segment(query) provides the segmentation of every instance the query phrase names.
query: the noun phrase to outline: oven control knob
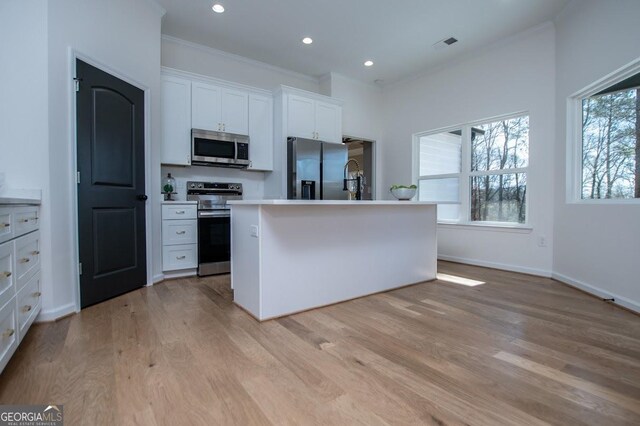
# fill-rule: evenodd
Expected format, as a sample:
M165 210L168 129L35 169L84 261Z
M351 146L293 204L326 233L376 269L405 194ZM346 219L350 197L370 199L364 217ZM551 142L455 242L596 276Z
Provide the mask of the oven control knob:
M197 187L200 189L203 188L203 184L201 183L199 183Z
M191 183L190 186L190 188L195 188L196 187L195 183Z

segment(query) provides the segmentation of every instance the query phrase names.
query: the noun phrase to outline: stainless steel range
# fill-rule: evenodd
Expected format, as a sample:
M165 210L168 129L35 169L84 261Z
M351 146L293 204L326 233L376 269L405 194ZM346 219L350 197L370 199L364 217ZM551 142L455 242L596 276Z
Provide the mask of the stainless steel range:
M203 276L217 274L230 273L230 209L227 204L227 200L237 200L242 199L242 184L238 183L204 182L188 181L187 186L187 201L198 201L198 275Z

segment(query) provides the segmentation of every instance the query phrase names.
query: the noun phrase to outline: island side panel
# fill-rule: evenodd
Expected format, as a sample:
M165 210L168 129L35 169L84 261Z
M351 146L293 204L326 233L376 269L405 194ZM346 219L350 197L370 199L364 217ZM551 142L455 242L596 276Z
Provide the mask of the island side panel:
M249 312L257 318L260 318L260 243L259 236L253 236L251 226L260 226L260 206L233 205L231 209L231 281L234 292L234 302Z
M262 254L261 282L262 290L261 319L276 317L407 285L435 279L437 266L436 209L434 205L408 205L347 206L317 205L263 205L261 234Z

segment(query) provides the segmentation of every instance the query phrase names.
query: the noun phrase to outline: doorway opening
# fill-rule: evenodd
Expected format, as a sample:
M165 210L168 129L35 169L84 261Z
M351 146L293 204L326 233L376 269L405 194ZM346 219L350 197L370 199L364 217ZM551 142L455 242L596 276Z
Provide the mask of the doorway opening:
M354 159L357 162L364 178L363 180L362 197L363 200L371 200L375 199L375 154L374 156L375 141L354 137L350 137L344 136L343 143L348 147L348 160ZM357 171L355 164L351 162L348 167L348 173L354 173Z

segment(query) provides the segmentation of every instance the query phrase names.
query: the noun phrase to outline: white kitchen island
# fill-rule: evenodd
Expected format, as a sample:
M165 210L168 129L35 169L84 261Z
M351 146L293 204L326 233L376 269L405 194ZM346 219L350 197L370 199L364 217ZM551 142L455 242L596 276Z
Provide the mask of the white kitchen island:
M436 204L427 202L371 201L243 200L228 202L231 207L231 277L235 303L261 321L408 285L435 279L437 266Z

